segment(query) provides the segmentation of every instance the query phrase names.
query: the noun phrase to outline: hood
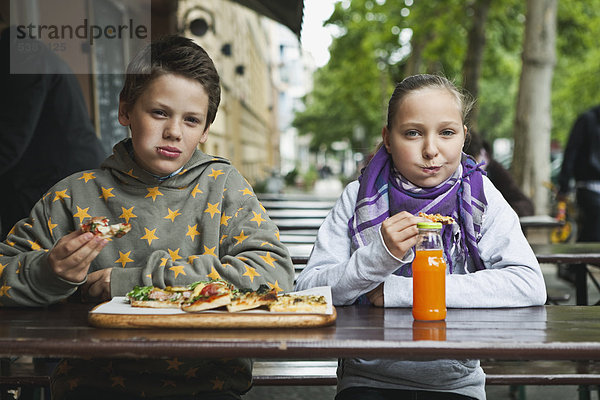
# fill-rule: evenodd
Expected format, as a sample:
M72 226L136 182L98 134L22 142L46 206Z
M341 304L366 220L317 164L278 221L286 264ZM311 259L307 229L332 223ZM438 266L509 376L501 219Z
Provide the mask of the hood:
M140 167L133 159L133 148L131 139L127 138L116 144L113 148L113 154L102 163L101 169L109 170L114 177L125 184L145 186L150 185L154 185L166 187L181 188L189 185L197 179L200 174L210 165L214 163L219 163L230 164L229 160L219 157L208 155L197 149L179 173L162 181Z

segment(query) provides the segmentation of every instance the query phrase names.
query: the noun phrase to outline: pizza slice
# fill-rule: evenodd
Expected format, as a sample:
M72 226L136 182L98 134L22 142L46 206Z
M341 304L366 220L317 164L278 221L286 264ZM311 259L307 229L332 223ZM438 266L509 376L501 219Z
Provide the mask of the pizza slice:
M272 303L277 300L277 293L275 289L271 289L266 285L261 285L256 291L249 289L242 289L236 292L233 296L230 304L227 304L228 311L235 312L258 308L264 306L268 306Z
M93 217L83 221L80 226L83 232L90 232L99 237L104 239L119 238L123 236L131 230L131 224L125 222L111 225L109 223L109 219L105 217Z
M234 286L227 282L220 280L214 280L216 281L203 282L195 287L191 297L181 305L181 310L188 312L195 312L213 309L221 307L231 303L232 295L234 291Z
M192 296L192 288L188 286L175 286L177 287L168 286L163 289L152 286L135 286L134 289L127 293L126 295L130 302L131 306L136 307L159 308L180 308L182 303Z
M418 212L418 216L426 218L433 222L443 223L441 224L446 225L454 224L456 222L455 221L452 217L448 216L442 216L442 215L438 213L434 214L427 214L423 212Z
M287 294L279 296L276 301L269 304L269 310L272 312L286 312L317 313L322 314L327 312L327 302L324 296L318 295L308 295Z

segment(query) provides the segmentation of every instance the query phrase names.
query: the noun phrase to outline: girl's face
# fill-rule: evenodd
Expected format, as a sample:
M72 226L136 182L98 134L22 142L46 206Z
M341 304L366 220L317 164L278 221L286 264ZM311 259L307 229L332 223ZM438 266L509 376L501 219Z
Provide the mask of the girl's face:
M209 125L205 127L209 98L204 88L199 82L179 75L165 74L154 79L142 93L130 109L122 101L119 106L119 122L124 126L130 126L135 160L142 168L151 173L160 176L166 176L182 167L191 157L199 143L204 143L207 139Z
M398 108L390 131L385 126L382 133L384 145L392 157L396 169L407 179L414 184L421 187L433 187L447 180L459 166L467 129L463 123L461 111L458 101L451 93L444 89L430 88L425 88L413 92L405 96L398 104Z

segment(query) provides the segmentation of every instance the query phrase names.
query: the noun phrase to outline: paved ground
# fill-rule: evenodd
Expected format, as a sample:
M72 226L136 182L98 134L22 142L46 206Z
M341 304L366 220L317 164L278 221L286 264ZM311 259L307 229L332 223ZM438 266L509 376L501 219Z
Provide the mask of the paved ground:
M253 389L245 396L243 400L263 400L268 399L291 400L332 400L335 395L335 387L324 386L326 387L257 387ZM579 398L577 386L528 386L523 389L526 397L519 400L575 400ZM570 300L562 304L575 304L575 294L572 285L556 277L556 267L552 265L542 265L549 295L570 294ZM486 390L488 400L512 400L508 386L488 386ZM593 304L600 299L600 293L589 282L589 303ZM592 393L591 400L599 400L598 391ZM600 269L594 269L596 277L600 281Z

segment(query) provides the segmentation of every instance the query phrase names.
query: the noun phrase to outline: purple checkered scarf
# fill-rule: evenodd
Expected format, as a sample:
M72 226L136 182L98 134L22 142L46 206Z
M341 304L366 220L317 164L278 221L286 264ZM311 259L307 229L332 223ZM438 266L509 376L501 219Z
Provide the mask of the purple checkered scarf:
M481 228L481 222L487 203L483 189L483 171L473 158L464 154L458 169L448 180L433 188L422 188L414 185L404 178L393 166L392 159L383 145L376 153L359 178L360 185L354 213L348 224L350 231L353 249L366 245L378 236L381 223L390 216L404 210L416 215L420 212L452 216L458 223L443 226L442 235L445 257L449 267L449 272L452 273L452 260L450 256L454 233L460 230L460 244L455 250L465 252L471 258L477 270L485 269L477 248L477 241Z

